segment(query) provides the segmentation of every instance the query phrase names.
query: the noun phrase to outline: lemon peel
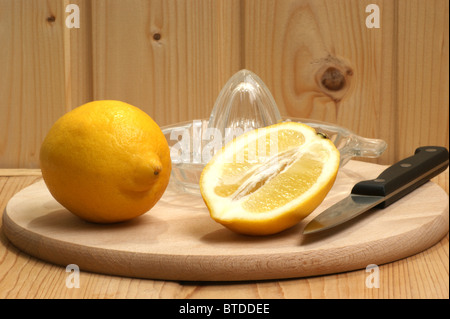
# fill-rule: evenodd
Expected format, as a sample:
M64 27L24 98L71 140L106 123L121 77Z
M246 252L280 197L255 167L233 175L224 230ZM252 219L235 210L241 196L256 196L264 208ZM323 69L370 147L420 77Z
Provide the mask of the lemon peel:
M144 214L156 204L163 194L168 184L171 170L170 150L162 131L150 116L138 108L122 101L107 100L89 102L70 111L57 120L49 131L41 146L40 153L40 162L43 178L50 192L56 200L74 214L85 220L98 223L110 223L128 220Z

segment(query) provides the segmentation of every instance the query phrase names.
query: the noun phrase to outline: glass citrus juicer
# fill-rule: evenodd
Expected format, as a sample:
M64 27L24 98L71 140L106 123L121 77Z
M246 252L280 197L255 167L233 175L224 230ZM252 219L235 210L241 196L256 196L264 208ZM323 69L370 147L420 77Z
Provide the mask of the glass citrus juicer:
M199 181L202 170L215 153L234 138L250 130L286 121L292 121L304 123L312 127L319 133L326 135L336 146L341 156L340 164L342 168L352 157L363 157L374 158L379 156L385 151L387 144L384 140L367 138L359 136L345 128L333 124L307 119L282 117L271 93L261 79L251 71L243 69L231 77L222 89L215 103L209 119L201 119L169 125L161 128L169 144L172 162L171 184L178 188L182 191L200 195L199 186Z

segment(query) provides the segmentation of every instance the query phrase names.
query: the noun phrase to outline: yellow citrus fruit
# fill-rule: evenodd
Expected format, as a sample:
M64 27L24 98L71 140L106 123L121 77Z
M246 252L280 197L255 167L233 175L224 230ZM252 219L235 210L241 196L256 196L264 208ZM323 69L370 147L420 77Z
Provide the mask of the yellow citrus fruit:
M219 223L236 232L251 235L268 235L280 232L295 225L312 212L324 199L333 185L338 171L340 154L333 143L328 139L316 133L314 129L301 123L285 122L248 132L234 139L219 151L205 167L200 178L200 191L212 218Z
M162 196L168 184L171 170L170 151L166 140L160 128L149 115L138 108L120 101L105 100L91 102L78 107L67 113L55 122L49 131L42 144L40 152L40 164L44 181L54 198L71 212L85 220L100 223L110 223L128 220L143 214L152 208Z

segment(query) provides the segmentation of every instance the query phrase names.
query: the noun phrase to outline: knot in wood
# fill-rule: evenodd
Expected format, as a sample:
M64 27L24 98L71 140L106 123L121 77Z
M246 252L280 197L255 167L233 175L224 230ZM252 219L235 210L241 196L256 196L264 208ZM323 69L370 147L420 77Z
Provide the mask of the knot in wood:
M334 67L330 67L326 69L321 78L321 84L327 89L331 91L337 91L342 89L345 85L346 81L345 77L342 73L341 71Z
M155 41L159 41L161 38L161 34L159 33L155 33L153 34L153 38Z

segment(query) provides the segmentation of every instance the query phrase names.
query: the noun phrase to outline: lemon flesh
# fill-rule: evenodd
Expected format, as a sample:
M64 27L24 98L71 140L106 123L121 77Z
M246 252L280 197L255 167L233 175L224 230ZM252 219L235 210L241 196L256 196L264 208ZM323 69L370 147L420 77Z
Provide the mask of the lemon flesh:
M339 168L339 152L331 141L316 134L314 129L304 124L288 122L277 124L251 131L235 139L218 152L203 170L200 180L200 191L212 218L226 227L239 233L254 235L267 235L277 233L295 225L312 212L323 200L333 185Z

